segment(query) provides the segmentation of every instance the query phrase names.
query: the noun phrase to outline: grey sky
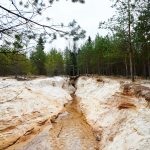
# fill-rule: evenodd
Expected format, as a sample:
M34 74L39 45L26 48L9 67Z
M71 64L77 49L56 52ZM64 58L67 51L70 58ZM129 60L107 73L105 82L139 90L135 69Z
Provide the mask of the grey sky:
M60 1L55 3L48 11L44 13L48 13L50 18L52 18L52 19L54 23L58 23L62 22L67 24L74 19L75 19L82 28L87 31L86 35L89 36L89 35L94 39L96 34L99 32L101 35L105 35L106 33L106 31L102 31L98 30L98 26L100 21L102 21L106 20L112 16L113 14L113 9L109 6L111 6L111 4L110 0L86 0L86 2L85 4L81 4L77 3L76 4L69 2L65 0L60 0ZM67 46L69 42L63 39L58 39L51 44L47 44L46 46L46 50L52 47L62 48L61 49L65 48L65 46Z
M36 18L36 21L38 21L42 24L46 24L47 22L45 18L45 17L49 16L47 17L51 18L51 23L55 24L59 24L62 22L67 25L70 22L74 19L75 19L82 29L86 30L86 40L88 36L90 36L93 40L98 32L101 35L106 35L107 31L102 30L104 31L98 29L98 26L100 21L104 21L111 17L113 14L113 9L111 8L111 4L110 0L84 0L86 1L85 4L75 3L70 2L71 0L65 1L67 0L59 0L59 2L55 2L52 6L44 12L43 11L43 15ZM55 47L58 49L62 49L62 50L67 46L69 45L69 42L62 38L59 38L49 45L48 42L45 46L46 51L50 50L51 48ZM4 5L2 6L7 6L8 9L13 8L9 0L3 0L5 1L0 0L1 1L0 4ZM85 40L81 41L80 40L79 44L83 43ZM43 0L46 1L48 2L48 0Z

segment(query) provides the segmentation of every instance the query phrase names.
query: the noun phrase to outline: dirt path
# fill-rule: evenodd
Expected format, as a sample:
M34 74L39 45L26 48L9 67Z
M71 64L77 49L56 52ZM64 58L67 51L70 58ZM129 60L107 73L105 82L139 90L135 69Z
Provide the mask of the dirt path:
M66 111L61 115L60 115L56 121L56 123L53 123L53 128L50 132L51 141L53 141L52 149L55 150L92 150L97 149L97 142L95 137L91 128L86 122L84 116L78 110L77 106L77 102L75 99L70 105L66 106Z
M73 100L72 104L67 104L64 109L64 112L58 116L58 118L53 120L52 127L51 126L51 125L46 126L45 129L33 138L26 141L25 143L19 142L8 148L8 150L88 150L95 150L99 148L97 148L98 142L92 130L92 129L87 123L84 116L83 115L77 105L77 101Z

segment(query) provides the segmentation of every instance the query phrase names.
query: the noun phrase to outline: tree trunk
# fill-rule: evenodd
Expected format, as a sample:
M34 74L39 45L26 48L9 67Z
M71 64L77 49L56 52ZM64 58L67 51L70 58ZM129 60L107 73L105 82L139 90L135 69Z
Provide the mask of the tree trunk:
M129 46L129 50L130 64L130 71L132 82L134 82L135 81L134 76L134 63L133 54L133 50L131 40L131 14L130 10L131 12L130 7L130 0L128 0L128 34Z
M128 77L128 71L127 58L127 54L125 57L125 67L126 73L126 77Z
M133 54L131 49L129 54L130 60L130 73L132 81L133 83L135 81L134 76L134 69L133 58Z
M147 62L148 68L148 77L150 80L150 60L148 58L148 64Z
M100 58L99 56L98 63L98 67L97 65L98 69L97 67L98 70L97 71L100 76Z

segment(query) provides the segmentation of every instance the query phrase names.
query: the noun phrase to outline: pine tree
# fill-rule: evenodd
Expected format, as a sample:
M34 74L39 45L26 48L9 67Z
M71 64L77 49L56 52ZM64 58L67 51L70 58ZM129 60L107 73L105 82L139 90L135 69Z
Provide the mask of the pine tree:
M139 65L142 64L142 68L144 68L139 72L144 72L142 73L146 78L149 77L150 77L150 51L149 53L150 47L150 32L149 34L150 29L150 25L149 21L150 17L150 3L146 2L148 3L145 2L145 6L144 9L141 10L136 25L134 29L135 30L134 35L134 40L136 47L136 49L139 56L140 54L140 61Z
M44 41L42 37L40 36L37 43L36 50L36 51L31 53L31 57L30 58L33 65L34 67L35 65L38 74L41 75L46 75L46 71L45 66L46 56L44 50Z

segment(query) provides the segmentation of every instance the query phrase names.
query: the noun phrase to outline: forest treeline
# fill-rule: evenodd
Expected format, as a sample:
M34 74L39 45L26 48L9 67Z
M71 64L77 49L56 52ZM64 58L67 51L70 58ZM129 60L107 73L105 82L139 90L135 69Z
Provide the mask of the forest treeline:
M118 1L115 4L118 14L107 22L100 23L100 28L104 28L111 29L113 34L110 34L106 36L101 36L98 34L92 41L91 37L88 37L85 43L78 47L78 39L73 42L74 43L72 47L66 47L65 50L58 50L54 47L47 52L44 51L44 46L45 42L42 36L40 36L37 42L34 50L29 54L24 53L24 46L22 42L21 36L16 34L14 42L11 49L8 42L0 47L0 76L13 75L28 75L32 74L39 75L46 75L50 76L59 75L79 75L88 74L111 75L119 75L128 77L131 76L134 82L134 76L141 76L145 78L150 78L150 3L146 0L142 1L138 0L136 1L137 5L135 3L131 3L131 0L124 1L126 2Z
M79 75L88 74L111 75L120 75L129 77L130 71L129 54L127 50L127 43L118 37L122 33L118 33L113 36L106 36L104 37L97 35L93 42L90 37L87 40L79 49L77 47L76 41L70 50L67 46L64 51L60 51L54 48L49 51L50 52L45 53L44 48L44 42L41 36L39 39L35 51L31 51L30 57L27 57L27 55L23 54L15 48L11 49L9 47L3 46L0 49L0 76L13 75L46 75L50 76L59 75ZM134 53L134 70L136 76L142 76L146 78L150 77L150 60L149 45L144 42L142 47L135 44ZM22 48L17 42L16 46Z

